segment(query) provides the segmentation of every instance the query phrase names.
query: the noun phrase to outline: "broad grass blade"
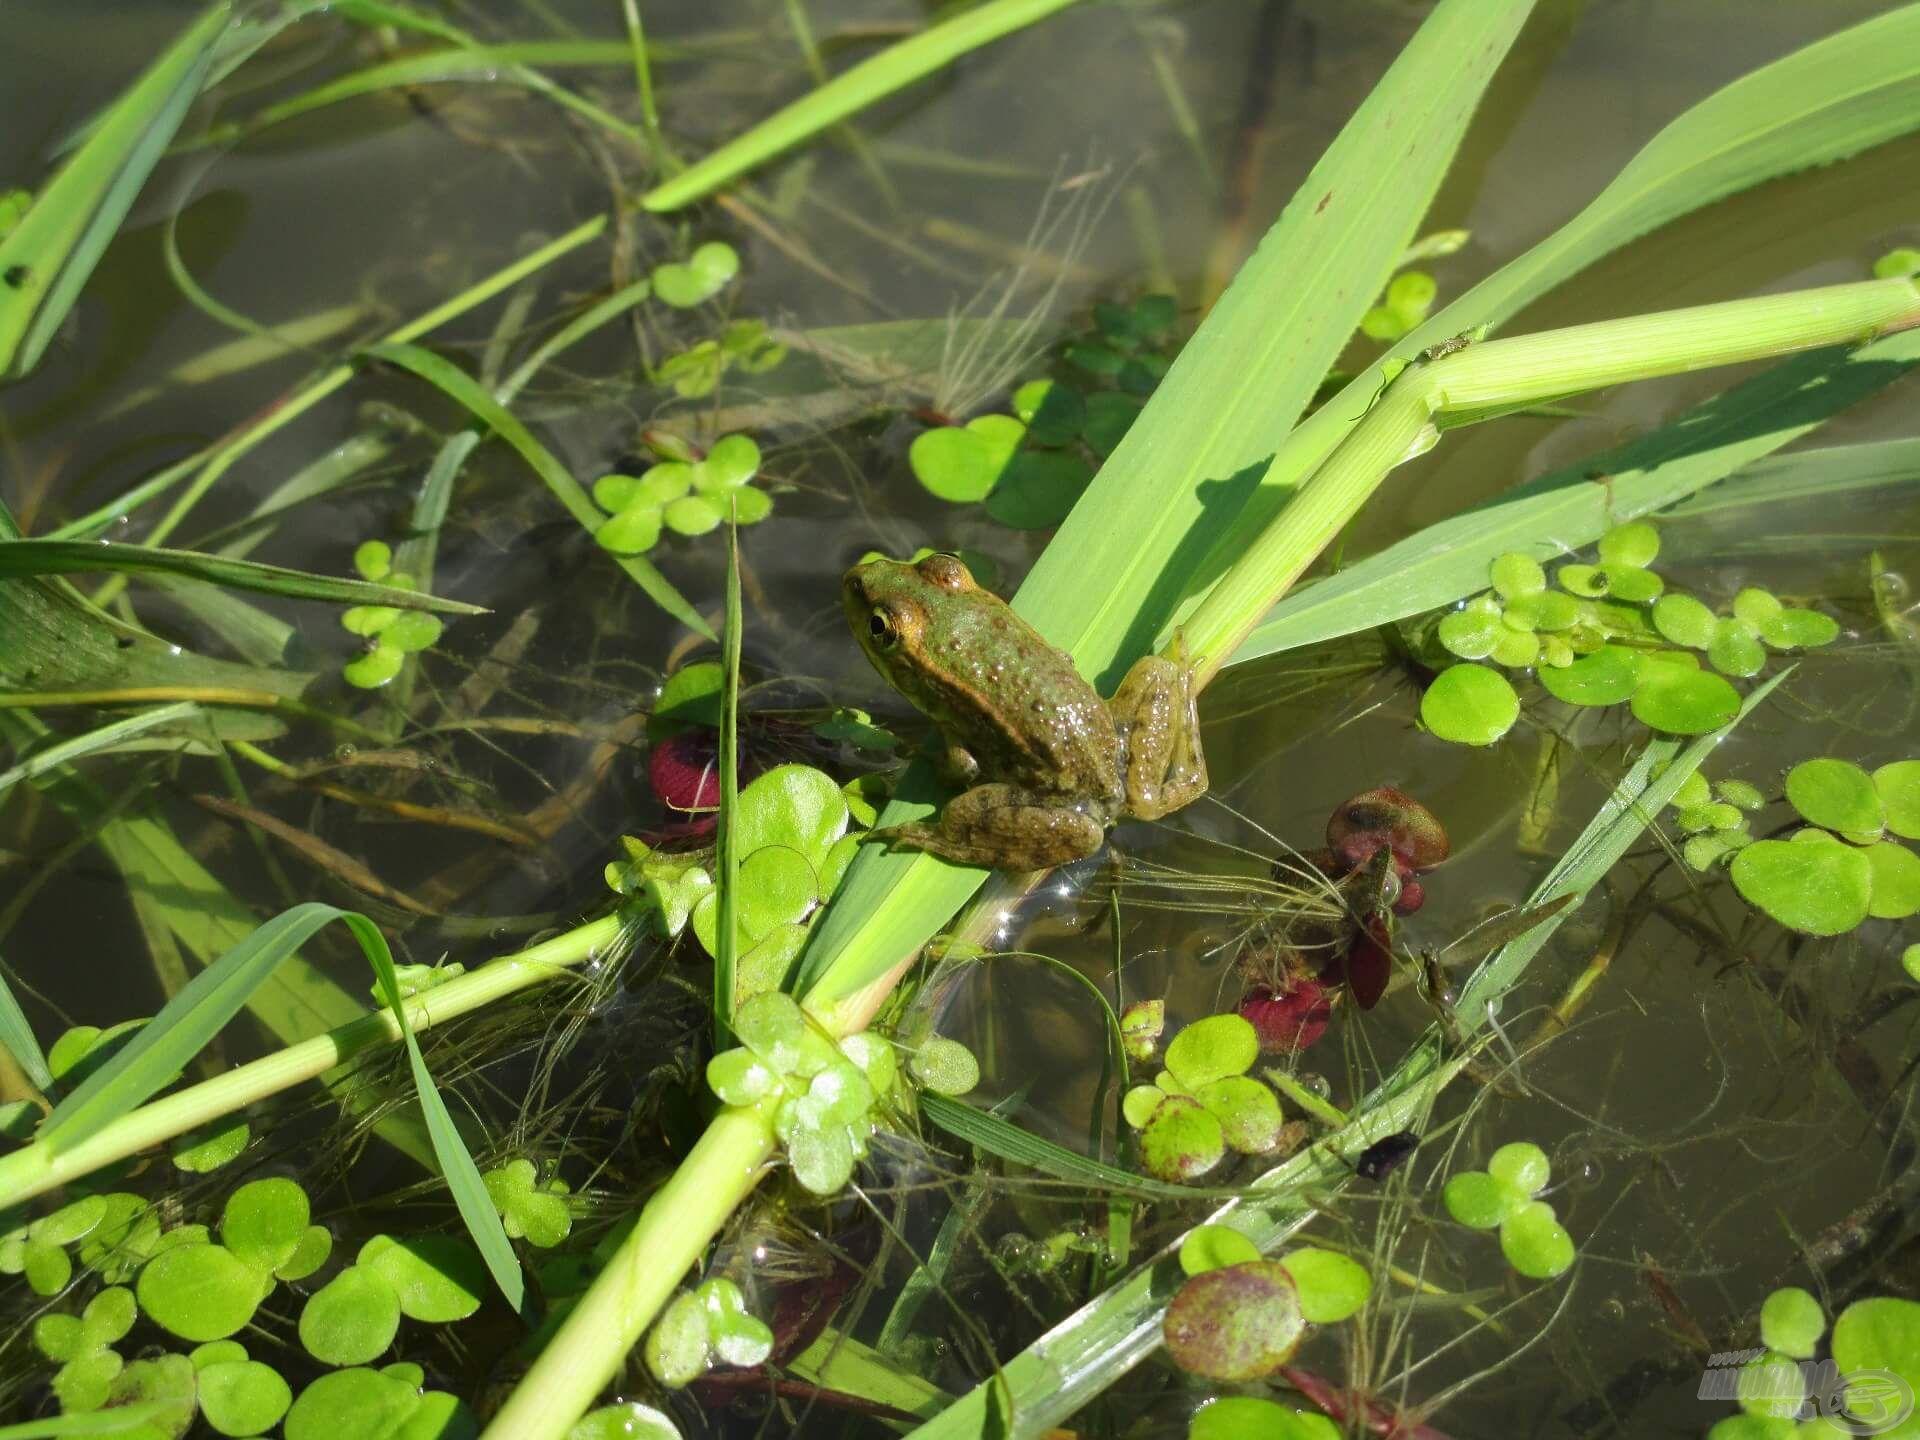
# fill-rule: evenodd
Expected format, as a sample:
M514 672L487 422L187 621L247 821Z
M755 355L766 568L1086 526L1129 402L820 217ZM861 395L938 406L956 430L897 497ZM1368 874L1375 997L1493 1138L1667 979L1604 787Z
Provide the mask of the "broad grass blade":
M39 194L32 208L0 246L0 370L16 377L33 368L67 314L201 88L230 19L231 4L221 0L208 9L105 114L89 138Z
M1530 11L1530 3L1447 0L1436 8L1340 133L1190 342L1022 586L1014 607L1109 692L1130 661L1146 651L1344 344L1413 236L1487 82ZM921 856L890 854L864 848L809 942L796 988L826 1002L860 989L925 942L979 886L985 874ZM926 768L915 766L882 823L892 824L925 813L932 788ZM813 993L831 967L832 983Z
M987 0L846 70L646 194L641 203L652 212L672 211L702 198L734 178L978 48L1067 7L1076 0Z
M206 553L114 543L21 539L0 541L0 580L49 575L106 571L163 575L290 598L329 601L348 604L407 608L463 615L487 614L484 607L363 581L315 574Z
M524 459L568 511L591 535L605 518L588 493L526 427L470 376L432 352L407 343L388 343L366 350L367 357L398 365L434 385L492 429ZM717 639L708 623L654 565L642 557L612 557L660 608L705 639Z
M1772 178L1834 162L1920 128L1920 5L1910 4L1792 53L1722 88L1665 126L1577 217L1440 311L1394 346L1298 428L1279 449L1263 483L1263 503L1251 506L1223 554L1236 554L1239 534L1260 528L1286 494L1305 479L1370 405L1382 382L1382 365L1389 359L1407 360L1428 346L1481 325L1497 325L1600 258L1661 225Z
M1920 364L1920 332L1904 332L1857 349L1817 351L1791 359L1703 403L1656 430L1527 483L1490 502L1436 523L1322 580L1306 585L1274 606L1231 658L1237 663L1367 630L1454 603L1488 587L1488 565L1501 553L1518 549L1545 561L1592 543L1610 526L1660 510L1732 475L1725 495L1738 496L1747 484L1742 468L1814 430L1826 420L1878 392Z

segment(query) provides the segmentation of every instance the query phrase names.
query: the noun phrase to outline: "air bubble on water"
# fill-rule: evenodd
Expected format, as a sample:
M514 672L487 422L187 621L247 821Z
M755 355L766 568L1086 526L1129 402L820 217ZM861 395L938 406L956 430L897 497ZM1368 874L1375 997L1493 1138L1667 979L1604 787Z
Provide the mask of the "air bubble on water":
M1317 1072L1305 1072L1295 1076L1296 1082L1306 1090L1323 1099L1330 1097L1333 1088L1327 1076Z
M183 653L183 647L176 644L168 646L168 651L169 655L177 657Z

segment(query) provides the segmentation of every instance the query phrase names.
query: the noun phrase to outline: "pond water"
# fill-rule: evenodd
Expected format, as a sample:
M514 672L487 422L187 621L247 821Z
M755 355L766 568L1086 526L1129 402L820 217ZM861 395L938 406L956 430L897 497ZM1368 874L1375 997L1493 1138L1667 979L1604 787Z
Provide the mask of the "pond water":
M636 214L424 339L459 364L498 376L591 300L712 239L737 248L742 275L706 309L641 308L569 349L525 387L513 407L583 484L642 457L645 432L754 434L772 516L741 532L746 706L767 722L755 760L807 759L846 779L877 761L813 737L808 707L862 706L915 742L924 732L846 636L837 577L868 550L965 549L1008 595L1049 538L927 494L907 465L951 314L1033 313L1032 352L1085 329L1094 303L1174 294L1184 336L1426 13L1421 4L1195 3L1074 9L1017 34L752 177L750 192L661 221ZM1911 1010L1897 924L1809 942L1756 920L1724 882L1695 884L1649 840L1558 936L1502 1014L1525 1084L1451 1090L1404 1182L1329 1199L1326 1234L1421 1274L1446 1295L1317 1336L1301 1363L1428 1416L1447 1436L1700 1434L1727 1409L1694 1399L1706 1349L1752 1345L1758 1301L1789 1282L1829 1300L1911 1292ZM204 957L163 918L169 904L258 919L316 897L376 915L403 962L475 964L601 910L620 834L660 836L681 821L650 786L643 711L673 668L715 653L650 602L499 443L465 463L433 559L433 592L477 604L388 690L355 690L339 674L361 649L328 606L257 596L214 608L192 590L135 584L125 616L189 651L301 673L315 714L253 737L273 764L156 749L87 762L88 798L17 787L0 801L0 954L40 1036L151 1014ZM0 497L31 536L110 508L102 539L144 540L181 491L117 513L118 496L274 404L349 346L425 311L646 187L642 148L502 80L380 90L163 163L41 366L0 398ZM1535 887L1623 770L1636 727L1540 702L1498 747L1449 746L1419 729L1415 678L1375 638L1232 669L1202 702L1213 794L1167 823L1124 827L1114 850L1182 874L1155 886L1135 864L1086 863L1023 904L1004 932L1012 956L954 976L939 1014L987 1068L976 1102L1019 1101L1019 1123L1075 1149L1117 1138L1102 1113L1102 1016L1070 969L1112 994L1117 942L1127 998L1164 996L1175 1025L1233 1003L1246 885L1288 848L1313 850L1338 803L1378 784L1407 790L1442 818L1454 848L1402 938L1433 949ZM1891 5L1636 4L1543 3L1491 88L1425 228L1469 231L1464 248L1426 264L1449 299L1562 223L1675 114L1746 71ZM586 1236L628 1212L695 1133L706 957L688 938L586 986L435 1030L427 1057L502 1158L559 1160ZM1709 763L1773 795L1794 760L1831 753L1873 767L1911 754L1920 649L1875 613L1871 555L1894 577L1920 575L1920 494L1909 483L1755 506L1700 505L1662 525L1665 579L1719 604L1751 584L1826 610L1844 627ZM169 543L344 576L361 541L405 542L420 480L464 413L398 368L369 366L245 455L172 524ZM1729 199L1629 246L1524 313L1513 332L1857 278L1914 231L1912 139ZM662 126L682 156L705 152L810 84L800 21L835 69L922 22L919 6L648 5ZM1089 1295L1084 1261L1049 1262L1045 1240L1097 1234L1106 1210L1007 1179L976 1199L951 1284L964 1315L927 1305L909 1359L957 1394ZM1351 557L1664 421L1741 377L1716 372L1623 389L1462 432L1394 475L1342 542ZM194 16L194 7L16 0L0 62L0 185L35 182L47 154ZM886 1235L930 1245L966 1173L893 1150L873 1175L873 1209L759 1211L749 1236L854 1298L834 1323L871 1342L910 1266ZM1521 1137L1553 1156L1554 1202L1582 1257L1572 1282L1470 1334L1462 1303L1495 1309L1520 1288L1491 1243L1446 1221L1439 1180ZM308 1180L340 1242L450 1218L415 1166L378 1142L315 1159L332 1111L316 1100L260 1125L248 1163ZM182 134L234 122L423 40L318 15L288 29L217 89ZM577 0L450 7L486 41L607 41L594 60L548 72L639 125L619 5ZM1345 1104L1380 1076L1433 1019L1410 987L1363 1014L1349 1005L1299 1067ZM689 400L646 370L747 318L795 346L786 363ZM672 1404L690 1434L882 1433L836 1409L717 1390ZM457 1343L411 1334L407 1356L479 1406L523 1365L509 1316L487 1312ZM1154 1361L1122 1381L1082 1434L1179 1437L1203 1388ZM205 1073L337 1021L340 996L288 987L279 1034L243 1015ZM665 539L649 558L717 625L726 554L719 533ZM222 304L311 347L221 366L234 335L169 275L168 226L186 272ZM916 377L886 386L804 352L880 322ZM1905 438L1913 407L1899 386L1825 424L1802 448ZM1612 961L1567 1034L1536 1047L1538 1020L1600 952ZM315 972L364 1001L366 967L342 933L304 948ZM16 1346L7 1420L43 1412L49 1396ZM967 409L1006 408L1010 372L961 387ZM304 470L317 493L249 526ZM42 723L78 732L97 711L39 707ZM1135 1234L1136 1258L1178 1231L1165 1215ZM222 1194L219 1171L179 1193L189 1210ZM236 825L233 802L281 822L281 834ZM343 455L335 487L306 467Z

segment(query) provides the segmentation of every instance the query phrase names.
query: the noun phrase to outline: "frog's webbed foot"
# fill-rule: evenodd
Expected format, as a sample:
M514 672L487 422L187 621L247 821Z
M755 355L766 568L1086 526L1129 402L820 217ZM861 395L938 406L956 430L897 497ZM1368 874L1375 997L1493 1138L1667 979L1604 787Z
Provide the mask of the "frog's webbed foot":
M886 843L893 849L920 849L954 863L1019 872L1050 868L1095 854L1105 841L1104 826L1096 816L1066 800L1004 784L986 784L965 791L948 802L936 823L914 822L870 832L866 838Z
M1152 821L1178 810L1204 794L1209 788L1190 670L1183 662L1149 655L1135 662L1108 705L1126 744L1125 813L1134 818Z

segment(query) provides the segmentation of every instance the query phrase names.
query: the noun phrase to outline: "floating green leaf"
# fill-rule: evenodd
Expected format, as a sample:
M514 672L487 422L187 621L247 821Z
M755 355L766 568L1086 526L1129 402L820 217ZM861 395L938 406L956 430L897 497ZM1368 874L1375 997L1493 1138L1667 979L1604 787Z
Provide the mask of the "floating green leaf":
M682 1440L681 1432L667 1415L655 1408L636 1401L626 1401L589 1411L568 1431L567 1440Z
M1787 928L1818 936L1838 935L1854 928L1869 916L1873 870L1865 852L1829 838L1825 843L1772 840L1758 841L1740 850L1733 860L1730 873L1741 897Z
M1720 622L1710 608L1693 596L1675 593L1661 596L1652 609L1652 622L1661 635L1674 644L1705 650L1711 644Z
M1785 784L1786 797L1803 819L1833 831L1878 835L1884 821L1884 810L1872 777L1858 765L1837 758L1823 757L1798 763L1788 773Z
M385 1279L366 1266L348 1266L308 1299L299 1318L298 1331L302 1345L316 1358L336 1367L361 1365L385 1352L397 1332L401 1313L400 1297Z
M242 1437L262 1435L278 1423L292 1402L291 1388L271 1366L243 1358L204 1365L197 1371L197 1398L207 1424L224 1436Z
M1183 1027L1167 1046L1166 1069L1189 1091L1225 1077L1244 1075L1258 1057L1259 1050L1257 1034L1252 1024L1239 1014L1211 1015Z
M1639 653L1626 647L1607 645L1592 654L1578 658L1565 667L1544 669L1539 673L1540 684L1555 698L1567 703L1586 706L1605 706L1619 703L1630 698L1639 686L1642 674L1642 663Z
M362 1247L357 1264L381 1278L393 1291L404 1316L429 1324L444 1324L466 1318L479 1308L487 1280L485 1263L471 1244L455 1236L429 1234L399 1238L375 1236Z
M956 503L978 502L991 493L1012 460L1026 428L1010 416L989 414L977 417L963 426L941 426L921 433L909 447L909 466L922 485L938 498Z
M1783 1287L1770 1293L1761 1308L1760 1329L1762 1341L1769 1349L1797 1358L1809 1358L1814 1355L1820 1339L1826 1329L1826 1317L1818 1299L1800 1287Z
M1371 1292L1371 1277L1363 1266L1344 1254L1318 1248L1304 1247L1290 1251L1281 1257L1280 1263L1295 1282L1303 1318L1314 1324L1336 1323L1357 1312L1365 1303Z
M1211 1270L1188 1279L1169 1303L1161 1332L1171 1359L1185 1371L1217 1381L1236 1383L1255 1380L1271 1373L1290 1358L1304 1333L1306 1324L1295 1283L1284 1267L1273 1261L1257 1261Z
M1781 649L1799 649L1816 648L1832 643L1840 634L1838 622L1823 614L1812 610L1787 608L1761 623L1760 636L1768 645Z
M1340 1440L1341 1430L1326 1415L1288 1408L1268 1399L1254 1396L1226 1396L1212 1399L1195 1415L1188 1431L1187 1440Z
M1887 828L1903 838L1920 839L1920 760L1904 760L1882 765L1872 773L1873 784L1882 804Z
M1502 1223L1500 1237L1502 1251L1515 1270L1529 1278L1548 1279L1558 1276L1570 1267L1576 1255L1571 1236L1558 1222L1552 1206L1544 1201L1533 1201L1523 1206Z
M1148 1173L1165 1181L1176 1182L1199 1178L1219 1164L1226 1152L1225 1133L1218 1119L1196 1101L1186 1096L1171 1095L1155 1108L1140 1138L1141 1161Z
M1871 917L1881 919L1903 919L1920 912L1920 856L1904 846L1887 841L1868 846L1865 852L1871 869L1871 897L1869 911Z
M235 1334L246 1325L272 1283L221 1245L202 1243L175 1246L160 1253L140 1271L138 1295L141 1310L164 1330L193 1342L216 1340Z
M1182 1270L1190 1277L1214 1269L1260 1259L1260 1251L1244 1234L1225 1225L1203 1224L1191 1229L1181 1243L1178 1256Z
M731 246L721 242L708 242L698 247L685 263L667 263L656 267L651 277L654 294L664 303L679 308L693 308L715 295L739 273L740 257Z
M1443 740L1479 746L1491 744L1507 732L1519 717L1519 697L1505 677L1484 665L1464 663L1444 669L1428 687L1421 701L1421 719L1430 731Z
M1740 696L1726 680L1717 674L1676 664L1645 663L1640 683L1630 699L1634 717L1651 728L1675 735L1696 735L1706 733L1730 722L1740 709Z

